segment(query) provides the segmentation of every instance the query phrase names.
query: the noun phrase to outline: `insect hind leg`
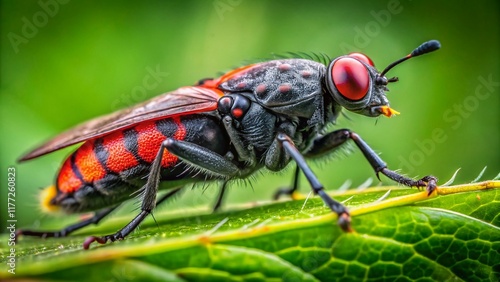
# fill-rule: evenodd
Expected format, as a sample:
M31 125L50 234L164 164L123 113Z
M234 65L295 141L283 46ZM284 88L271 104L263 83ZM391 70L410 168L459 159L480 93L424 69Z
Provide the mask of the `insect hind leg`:
M116 209L119 205L112 207L103 209L97 212L91 217L87 219L68 226L58 231L39 231L27 230L21 229L16 232L16 240L20 235L27 236L32 236L44 238L48 238L55 237L53 238L66 237L71 233L92 224L98 224L101 220L107 216Z
M112 207L103 209L95 213L92 217L68 226L63 229L56 231L35 231L31 230L19 229L16 233L16 240L21 236L30 236L44 238L58 238L65 237L76 231L81 229L92 224L98 225L100 221L106 217L120 206L119 205ZM181 188L176 188L171 191L160 198L156 203L157 206L181 190Z

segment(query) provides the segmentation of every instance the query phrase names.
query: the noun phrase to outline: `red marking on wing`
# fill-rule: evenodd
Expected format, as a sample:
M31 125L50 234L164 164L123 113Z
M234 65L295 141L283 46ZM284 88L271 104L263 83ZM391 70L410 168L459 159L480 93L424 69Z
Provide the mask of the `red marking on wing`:
M57 186L60 191L64 193L71 193L75 191L80 187L81 187L83 183L81 181L74 173L71 166L71 158L68 158L64 163L61 169L57 178L57 182L58 184Z
M160 148L161 144L165 139L165 136L159 131L158 131L154 122L146 122L148 123L143 123L136 126L135 129L138 133L137 144L138 142L138 154L141 158L147 162L152 163L154 160ZM172 165L176 162L178 158L166 150L163 152L162 163L162 167L168 167Z
M138 162L132 153L127 150L125 146L125 141L124 136L122 131L118 131L120 132L113 133L107 136L103 137L103 144L104 148L108 151L108 158L106 164L107 168L113 172L118 173L136 166Z
M83 144L75 153L76 154L74 162L75 166L79 169L84 181L90 183L103 178L106 174L106 170L96 157L94 150L94 141L88 141Z
M107 115L96 118L79 125L59 135L43 144L20 158L19 161L28 160L63 148L83 141L100 137L115 131L132 127L142 122L196 113L213 111L217 109L217 102L220 97L223 96L223 92L217 89L204 86L191 86L189 87L183 87L156 97L135 106Z

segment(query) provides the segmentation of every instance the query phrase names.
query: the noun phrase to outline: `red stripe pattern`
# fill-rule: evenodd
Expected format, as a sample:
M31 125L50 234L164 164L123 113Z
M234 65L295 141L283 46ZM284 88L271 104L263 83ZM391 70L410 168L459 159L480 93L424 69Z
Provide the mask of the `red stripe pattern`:
M124 141L124 136L122 131L111 134L102 138L104 147L107 151L109 155L106 164L107 168L111 171L115 173L119 173L123 171L134 167L138 165L138 162L132 153L126 149Z
M94 139L84 143L75 153L76 155L74 164L81 174L85 183L91 183L97 180L101 179L106 175L106 171L102 164L99 161L94 151Z
M158 129L155 121L150 121L139 124L133 128L137 134L137 140L127 141L128 142L135 142L132 153L126 146L123 131L114 132L99 139L86 141L77 151L64 162L57 179L57 186L60 192L65 193L73 193L85 185L93 185L94 182L102 179L109 173L119 173L137 166L140 162L151 163L153 162L163 141L168 137ZM175 124L175 132L170 131L171 137L177 140L184 140L187 132L179 117L173 117L166 121ZM163 152L162 165L163 169L173 166L178 160L178 158L166 150ZM106 152L98 151L107 155L107 159L99 161L96 152L96 140L103 142L100 150L105 150Z

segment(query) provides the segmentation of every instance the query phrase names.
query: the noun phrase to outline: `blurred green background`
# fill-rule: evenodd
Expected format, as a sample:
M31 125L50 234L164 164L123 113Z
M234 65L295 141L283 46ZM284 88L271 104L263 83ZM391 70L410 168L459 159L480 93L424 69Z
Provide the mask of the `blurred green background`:
M341 117L338 127L347 127L359 133L383 158L390 167L413 177L434 174L444 182L460 167L457 183L470 181L487 165L486 178L492 178L500 172L499 26L499 2L495 0L478 2L462 1L267 1L229 0L199 1L72 1L41 0L37 1L1 1L1 29L0 158L1 216L6 217L6 183L7 167L16 167L16 214L19 227L35 227L51 219L39 213L37 195L39 189L52 183L62 161L75 147L20 164L15 159L43 141L78 123L194 82L240 65L246 60L269 57L290 51L323 52L334 57L353 51L360 51L370 56L380 70L393 61L405 55L427 39L439 39L442 44L442 50L409 61L392 70L388 75L400 77L400 82L390 85L389 99L393 108L401 112L398 117L373 119L349 113L350 121ZM375 174L359 151L355 150L351 155L312 165L327 189L335 189L347 179L351 179L354 187ZM267 173L254 178L251 185L232 186L227 202L232 203L268 199L276 188L290 184L292 169L280 174ZM210 206L217 192L216 186L211 186L204 193L200 189L188 191L173 205L167 205L164 209L187 209L201 205ZM150 79L151 71L159 74L145 86L144 79ZM301 190L307 193L309 186L302 180Z

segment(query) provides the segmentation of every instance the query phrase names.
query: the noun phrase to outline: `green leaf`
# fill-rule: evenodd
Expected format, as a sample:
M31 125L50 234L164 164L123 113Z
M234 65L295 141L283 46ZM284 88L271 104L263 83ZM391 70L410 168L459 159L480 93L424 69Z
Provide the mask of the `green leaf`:
M97 227L89 228L68 238L42 239L22 237L16 246L15 275L9 274L4 266L0 273L0 278L90 281L118 280L123 281L279 281L392 280L407 281L417 280L436 281L454 280L463 281L498 281L500 277L500 181L489 181L481 183L442 187L430 196L412 189L393 187L381 187L331 194L338 200L350 199L347 203L351 211L353 232L345 233L336 225L336 217L317 199L277 202L252 208L236 207L234 211L215 214L202 214L187 216L181 214L155 213L158 225L149 220L124 241L105 245L93 245L89 251L82 250L81 244L87 235L109 234L128 222L129 217L115 218ZM2 265L7 265L10 247L2 245ZM376 201L390 190L390 197L381 201ZM5 234L0 240L7 242Z

